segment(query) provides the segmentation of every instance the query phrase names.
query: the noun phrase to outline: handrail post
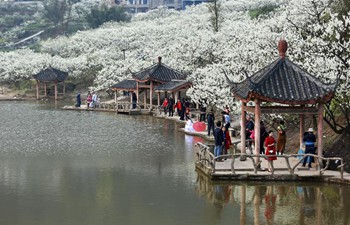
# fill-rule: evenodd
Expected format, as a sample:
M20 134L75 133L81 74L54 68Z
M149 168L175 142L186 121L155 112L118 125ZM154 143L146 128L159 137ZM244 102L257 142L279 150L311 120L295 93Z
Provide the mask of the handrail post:
M340 170L341 176L341 180L343 180L344 166L343 160L341 157L340 162L341 160L341 166Z

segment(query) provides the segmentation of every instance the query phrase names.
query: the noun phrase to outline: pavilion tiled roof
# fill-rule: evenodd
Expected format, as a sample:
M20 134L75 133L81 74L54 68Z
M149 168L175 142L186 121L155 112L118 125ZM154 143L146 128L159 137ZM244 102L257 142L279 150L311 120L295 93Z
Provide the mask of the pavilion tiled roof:
M319 102L328 102L333 97L337 83L331 84L326 84L297 65L292 62L280 52L281 58L278 59L246 79L240 83L235 83L229 82L234 95L243 100L248 101L253 97L272 102L292 104L313 104Z
M132 75L132 77L138 81L145 82L150 80L155 81L164 82L168 82L175 79L186 79L186 75L183 74L167 66L161 62L161 57L158 58L159 62L143 70Z
M183 87L190 86L192 85L191 82L190 82L186 80L173 80L169 82L167 82L158 86L153 89L156 91L174 91L179 89Z
M112 87L111 85L111 89L122 90L136 90L136 80L131 79L127 79L125 80L124 80L118 83L113 85Z
M62 82L67 78L68 74L68 73L51 67L50 65L48 68L41 71L37 74L33 75L34 79L39 80L37 81L48 82L53 81Z

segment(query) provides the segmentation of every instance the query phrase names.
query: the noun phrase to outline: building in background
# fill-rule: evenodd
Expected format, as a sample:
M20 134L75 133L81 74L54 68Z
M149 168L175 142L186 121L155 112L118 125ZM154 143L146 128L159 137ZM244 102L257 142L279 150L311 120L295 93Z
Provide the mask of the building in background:
M208 0L111 0L111 4L117 5L121 5L127 8L130 13L139 13L146 12L150 10L154 9L160 6L162 6L166 7L170 9L181 10L185 10L187 6L200 4L207 1Z

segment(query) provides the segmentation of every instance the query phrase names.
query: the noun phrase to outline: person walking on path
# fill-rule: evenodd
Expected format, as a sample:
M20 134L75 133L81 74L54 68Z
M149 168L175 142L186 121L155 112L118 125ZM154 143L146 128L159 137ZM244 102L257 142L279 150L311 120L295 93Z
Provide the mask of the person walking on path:
M80 92L78 92L76 98L76 102L75 107L81 107L81 96Z
M87 95L86 104L87 102L87 108L88 110L92 101L92 96L90 90Z
M136 109L137 100L137 96L135 92L132 92L132 109Z
M214 156L217 157L221 155L222 155L222 148L224 140L223 136L223 132L221 126L221 121L217 121L215 130L214 131L215 146L214 149Z
M97 104L97 99L98 97L95 91L92 96L92 107L95 108L96 108L98 103Z
M214 124L215 118L213 108L210 108L210 109L207 115L208 131L208 136L210 136L210 131L212 130L214 134Z
M273 132L271 129L268 133L269 135L265 140L266 151L265 153L268 157L265 159L271 162L271 165L268 162L268 171L271 172L272 170L271 166L274 166L273 165L273 161L276 160L277 160L276 153L276 146L275 148L276 142L273 136ZM269 156L270 155L272 156Z
M305 143L305 154L315 154L315 147L316 137L313 132L314 132L313 128L309 128L307 133L305 134L303 138L303 142ZM304 168L307 162L308 162L308 167L311 168L311 163L313 162L313 158L312 156L308 156L306 157L305 157L303 162L303 166Z
M205 122L206 114L206 107L202 105L200 108L200 122Z
M285 123L282 119L278 127L277 145L277 154L283 155L285 149L286 141L286 128Z
M164 101L163 102L162 106L164 110L164 115L166 116L167 115L168 103L168 98L165 97Z
M186 108L186 103L185 99L182 99L181 104L181 109L180 120L183 120L181 121L185 120L185 114L186 110L187 106Z
M261 121L260 124L260 154L265 154L264 143L265 139L269 136L267 131L266 129L263 121Z
M252 119L250 115L247 115L246 119L247 119L246 125L246 129L245 133L247 142L246 141L246 145L252 154L252 144L253 142L251 138L251 135L254 130L254 121L253 123Z
M181 119L182 108L182 104L180 99L179 98L175 106L175 107L177 110L178 115Z
M224 112L224 125L226 129L226 131L227 133L230 126L231 120L231 119L229 115L225 110Z
M172 117L173 116L174 108L174 103L175 105L174 100L170 95L168 103L169 117Z

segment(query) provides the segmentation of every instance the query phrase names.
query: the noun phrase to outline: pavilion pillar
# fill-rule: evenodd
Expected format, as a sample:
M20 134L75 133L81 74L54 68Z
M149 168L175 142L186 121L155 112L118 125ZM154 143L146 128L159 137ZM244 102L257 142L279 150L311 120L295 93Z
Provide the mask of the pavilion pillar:
M137 99L136 102L138 105L139 101L139 83L137 80L136 85L136 95Z
M55 100L57 100L58 99L57 94L57 81L55 81Z
M157 103L159 107L160 105L160 92L157 92Z
M319 157L323 157L323 140L322 142L323 136L323 120L324 104L322 103L319 104L318 115L317 133L317 154ZM322 168L322 160L319 160L319 164Z
M261 109L260 102L257 98L255 101L255 123L254 127L255 133L255 154L258 155L260 154L260 127ZM257 160L256 163L258 163L260 159L258 156L256 159Z
M133 102L132 101L132 97L133 93L131 93L130 96L130 101L131 105Z
M175 96L174 101L175 99L175 105L177 103L178 99L178 91L175 92Z
M37 79L36 88L36 98L39 99L39 82Z
M44 95L46 98L47 94L47 85L45 81L44 83L44 87L45 91Z
M302 149L303 145L303 138L305 131L305 116L304 114L300 114L299 118L300 124L300 149Z
M150 105L152 108L153 103L152 99L153 101L153 81L151 81L150 84Z
M244 108L246 105L246 103L242 102L241 109L241 160L246 160L242 158L246 153L246 138L245 134L246 126L246 113Z
M147 99L147 89L144 89L144 106L146 109Z
M117 90L115 90L114 97L114 101L116 105L117 102Z

